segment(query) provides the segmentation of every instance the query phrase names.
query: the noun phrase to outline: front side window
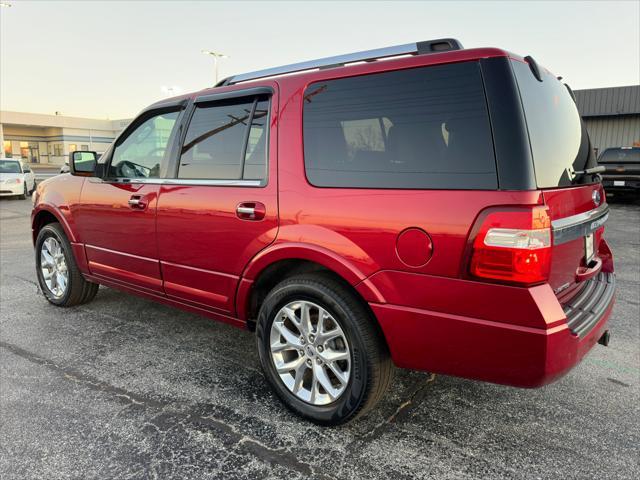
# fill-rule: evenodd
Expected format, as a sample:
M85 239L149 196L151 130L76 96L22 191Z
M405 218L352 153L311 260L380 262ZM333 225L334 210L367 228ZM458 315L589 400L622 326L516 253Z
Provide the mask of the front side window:
M237 100L198 104L189 125L181 153L178 177L184 179L239 180L243 179L262 180L266 178L268 99L244 98Z
M304 94L303 123L305 165L308 180L312 185L327 187L420 189L497 189L497 177L491 130L483 85L478 61L456 64L426 67L318 82L309 86Z
M179 113L179 111L162 113L148 118L141 123L125 138L117 144L114 150L109 170L109 176L117 178L159 178L161 167L166 163L167 149Z

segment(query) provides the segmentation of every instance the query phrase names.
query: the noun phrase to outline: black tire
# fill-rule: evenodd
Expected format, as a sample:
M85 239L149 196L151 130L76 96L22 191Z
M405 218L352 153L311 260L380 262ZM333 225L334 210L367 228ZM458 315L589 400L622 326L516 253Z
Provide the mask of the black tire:
M18 196L18 198L23 200L27 198L28 194L26 182L24 184L24 190L22 194Z
M95 283L87 281L82 275L77 266L70 243L67 237L59 223L51 223L44 226L40 231L37 237L35 247L35 252L36 272L40 288L48 301L56 306L67 307L83 304L92 300L98 292L99 285ZM42 245L48 237L54 237L61 245L67 267L68 275L68 282L64 294L57 298L49 289L44 280L41 268L41 253Z
M265 299L260 309L256 329L257 341L261 364L266 377L274 391L288 408L297 414L320 425L331 426L342 424L352 420L372 409L382 397L392 380L394 369L387 346L376 322L363 303L343 285L330 276L316 273L299 275L285 280L272 289ZM338 320L350 346L351 356L351 373L347 386L341 396L331 403L319 406L308 403L294 395L284 384L277 373L271 356L270 341L271 327L275 317L281 308L289 302L307 300L322 307Z

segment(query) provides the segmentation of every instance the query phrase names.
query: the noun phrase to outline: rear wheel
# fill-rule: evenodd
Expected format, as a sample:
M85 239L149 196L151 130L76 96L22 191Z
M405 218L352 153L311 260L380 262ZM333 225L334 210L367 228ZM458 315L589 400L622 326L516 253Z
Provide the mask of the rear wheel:
M85 280L78 268L69 242L60 224L52 223L43 227L38 234L35 247L37 276L41 290L49 302L55 305L65 307L86 303L95 298L99 285Z
M271 386L287 407L304 417L322 425L337 425L349 421L371 409L382 397L392 378L393 366L386 346L369 312L355 296L333 278L319 274L306 274L287 279L275 287L267 296L260 310L257 327L257 339L262 367Z

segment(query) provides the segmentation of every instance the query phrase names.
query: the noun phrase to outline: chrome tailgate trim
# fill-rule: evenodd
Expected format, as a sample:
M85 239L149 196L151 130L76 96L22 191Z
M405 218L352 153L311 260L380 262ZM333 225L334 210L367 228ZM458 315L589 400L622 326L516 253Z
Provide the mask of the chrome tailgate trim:
M559 245L590 234L605 224L608 219L609 213L609 207L607 203L603 203L599 207L589 211L560 219L552 220L551 224L552 228L554 245Z

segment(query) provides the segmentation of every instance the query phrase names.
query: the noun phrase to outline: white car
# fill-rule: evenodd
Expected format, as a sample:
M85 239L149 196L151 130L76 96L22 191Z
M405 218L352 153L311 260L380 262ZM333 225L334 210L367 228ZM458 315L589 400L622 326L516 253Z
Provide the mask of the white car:
M0 161L0 196L19 196L24 199L34 191L36 186L35 175L28 165L24 165L18 160L3 158Z

